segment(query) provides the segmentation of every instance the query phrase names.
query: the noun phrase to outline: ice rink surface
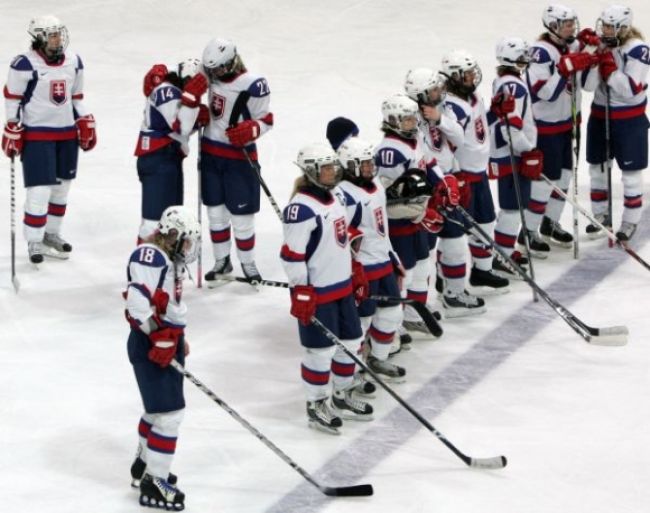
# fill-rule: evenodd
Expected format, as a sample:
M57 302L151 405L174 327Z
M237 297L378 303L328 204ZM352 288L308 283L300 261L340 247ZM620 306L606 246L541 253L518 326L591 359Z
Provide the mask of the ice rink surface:
M189 313L187 335L192 349L187 368L325 485L373 483L375 496L361 499L327 499L189 383L186 388L187 410L173 467L190 512L482 513L642 513L650 508L650 412L648 295L650 274L623 252L583 237L579 262L566 250L555 249L548 261L535 261L538 281L553 297L591 326L627 325L630 331L628 346L610 348L587 345L543 302L533 304L528 286L515 281L510 294L487 299L488 312L481 316L444 322L445 334L440 340L417 339L412 350L395 357L408 370L407 383L393 387L463 452L476 457L508 456L505 470L471 470L383 391L374 401L376 421L368 423L345 422L342 436L333 437L307 429L299 370L300 350L286 290L267 288L259 292L236 282L212 291L184 284ZM130 489L128 471L134 452L141 405L125 348L128 327L123 318L124 267L138 235L140 193L133 154L143 107L141 78L152 64L199 56L211 36L233 38L247 66L268 78L276 126L258 143L264 175L278 203L285 205L298 170L292 163L301 144L324 138L326 121L340 114L355 119L364 138L379 142L380 101L400 89L407 70L421 66L438 67L444 52L463 47L476 56L484 72L480 91L488 100L495 67L494 48L499 37L513 34L533 41L541 31L542 1L410 1L201 1L21 2L1 0L0 69L28 47L27 26L31 16L53 12L69 27L72 49L80 54L85 64L85 102L98 121L98 146L80 157L78 179L74 182L62 234L75 246L70 261L46 261L38 272L29 264L21 226L23 197L21 167L17 166L19 296L14 294L9 277L9 160L0 164L0 441L0 482L1 510L14 513L91 511L97 513L140 511L136 492ZM257 231L258 266L266 279L286 280L278 258L282 227L264 196ZM185 164L187 205L196 206L196 143ZM606 2L572 1L583 26L592 26ZM650 3L630 2L641 32L650 33ZM650 261L648 215L631 246ZM584 160L579 168L580 202L588 207L588 176ZM614 169L615 227L622 211L620 172ZM212 263L211 249L204 244L205 267ZM562 218L567 227L572 213L567 207ZM584 96L583 107L587 113L591 95Z

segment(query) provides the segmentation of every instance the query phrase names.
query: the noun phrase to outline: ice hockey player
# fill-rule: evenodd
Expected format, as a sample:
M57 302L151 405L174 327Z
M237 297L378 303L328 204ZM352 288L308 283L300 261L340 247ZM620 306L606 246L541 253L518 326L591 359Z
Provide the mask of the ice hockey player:
M356 124L350 119L343 117L336 117L328 122L326 129L326 136L332 147L336 152L341 145L341 144L351 137L355 137L359 135L359 130Z
M331 434L338 434L343 419L358 420L371 420L373 412L371 405L353 395L355 362L328 339L310 322L314 316L334 333L351 352L358 353L362 340L362 332L355 302L367 298L367 284L362 265L353 265L348 234L347 212L344 194L337 186L341 179L342 172L336 154L328 144L324 142L308 144L299 151L296 163L304 174L296 180L295 192L283 213L284 241L280 255L291 289L291 314L298 319L299 336L303 351L301 374L307 397L307 414L309 426ZM333 392L330 405L330 374L332 378Z
M201 97L207 90L207 80L201 73L201 64L199 60L190 58L178 64L177 68L170 72L164 64L156 64L147 73L143 82L143 93L146 98L143 121L136 148L138 176L142 186L142 199L141 203L142 219L139 234L140 242L150 236L156 229L162 212L171 205L183 205L183 160L189 153L189 136L199 126L205 126L210 118L207 107L200 103Z
M72 180L76 177L78 165L78 147L87 152L94 148L97 141L94 116L87 111L83 101L83 80L84 66L78 54L67 51L69 36L67 28L54 15L43 15L30 20L28 31L32 39L30 50L12 60L4 89L6 120L2 140L2 151L10 158L21 157L26 195L24 211L24 236L27 242L30 261L35 264L42 263L44 255L67 260L73 246L61 237L61 224L66 211L68 195Z
M595 65L594 57L581 49L581 43L576 36L582 37L592 29L585 29L578 35L578 19L573 9L559 4L552 4L545 8L542 15L542 21L546 30L530 48L531 61L527 71L527 78L532 100L532 108L538 131L537 145L544 155L544 175L563 191L567 191L571 181L573 164L572 135L573 126L572 104L575 99L577 121L581 102L582 72ZM571 247L574 237L560 226L559 221L565 202L557 193L552 193L550 185L542 180L532 182L530 199L526 214L526 226L530 233L530 247L532 256L546 258L550 249L548 241L560 247ZM523 245L523 233L519 233L518 242ZM539 237L540 233L547 242Z
M597 22L597 35L602 41L598 67L591 68L584 89L595 90L587 131L587 160L590 165L592 211L599 222L606 226L612 226L612 220L607 218L608 191L606 170L608 159L615 159L622 172L624 207L621 224L615 235L624 242L631 239L641 218L643 191L642 171L648 166L648 120L645 114L647 99L648 72L650 65L650 51L641 34L633 25L633 14L630 8L614 4L604 10ZM596 225L591 224L585 229L592 238L604 235ZM609 102L609 120L606 116L606 107Z
M388 234L388 224L385 189L376 175L374 160L374 144L355 137L347 140L340 145L337 153L339 162L343 171L343 178L338 187L345 193L347 208L353 211L352 222L362 236L357 241L352 240L351 245L356 261L363 265L365 275L368 281L369 295L378 295L399 298L401 293L397 278L403 268L399 258L392 248ZM373 300L369 298L357 305L363 333L370 342L370 350L366 364L386 381L402 382L406 373L405 369L388 361L389 352L396 333L402 321L402 308L400 304Z
M529 47L527 42L517 37L508 37L501 40L496 46L497 76L492 85L493 96L491 110L488 115L491 143L489 177L498 180L498 198L500 209L498 213L494 239L497 246L523 268L529 262L515 247L521 224L521 213L528 203L530 196L531 180L539 180L543 165L543 153L536 148L537 130L532 114L530 93L527 85L522 76L529 63ZM509 278L522 279L520 275L508 265L495 258L493 266L501 275ZM512 168L513 159L516 167Z
M183 376L169 365L174 358L182 365L189 349L184 336L187 308L182 299L182 268L197 257L200 227L194 215L184 206L171 206L163 212L157 230L131 254L127 269L128 285L126 293L126 317L131 327L127 345L129 359L132 364L145 411L140 420L138 428L139 440L137 455L130 472L136 483L140 480L140 505L164 509L183 510L185 495L175 486L176 476L169 473L176 446L179 429L184 413Z
M266 79L247 70L233 42L227 39L215 38L208 43L204 50L202 58L204 70L210 82L208 103L210 112L210 122L204 132L201 147L201 186L203 201L207 208L215 263L213 267L204 277L211 287L220 274L230 273L233 269L230 257L232 228L239 260L245 277L253 282L261 281L261 277L255 262L255 240L254 215L260 210L260 184L256 169L258 157L255 141L273 127L273 114L269 111L270 89Z
M456 178L451 173L454 169L454 150L464 142L464 130L446 110L444 105L447 89L447 80L443 75L428 68L417 68L408 72L405 81L405 91L410 98L419 104L418 126L423 144L423 151L427 162L435 161L444 173L443 180L450 184L452 190L459 190ZM447 216L454 221L445 219L442 229L437 235L437 253L435 259L437 266L436 289L440 294L446 317L450 318L476 314L485 312L484 300L469 294L465 287L467 240L462 225L462 216L454 209L447 211ZM436 248L432 234L429 234L429 246L432 251Z
M448 112L464 130L464 142L454 151L459 170L455 174L461 187L461 194L463 206L481 228L490 235L493 231L493 223L496 217L487 175L490 145L486 113L483 100L475 91L482 79L481 69L474 57L464 50L455 50L446 55L442 60L442 71L448 78L448 92L445 103ZM469 246L473 264L469 281L478 294L505 293L509 284L508 280L496 275L492 268L493 256L491 250L477 235L471 234L469 238Z

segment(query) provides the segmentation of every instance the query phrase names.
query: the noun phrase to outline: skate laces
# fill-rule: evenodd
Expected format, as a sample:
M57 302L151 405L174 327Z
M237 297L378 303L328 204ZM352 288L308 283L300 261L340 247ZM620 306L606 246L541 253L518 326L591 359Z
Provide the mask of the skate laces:
M344 403L352 409L360 411L364 411L367 403L355 397L351 392L346 390L342 392L343 396L340 398Z

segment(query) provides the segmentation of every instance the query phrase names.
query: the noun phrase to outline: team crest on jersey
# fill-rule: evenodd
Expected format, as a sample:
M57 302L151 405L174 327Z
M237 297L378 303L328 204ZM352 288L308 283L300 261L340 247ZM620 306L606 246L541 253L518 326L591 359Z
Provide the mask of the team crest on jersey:
M485 128L482 118L478 118L475 122L475 133L477 140L482 144L485 140L486 135Z
M384 220L383 211L381 207L379 207L374 210L374 214L376 225L377 232L382 236L385 236L385 224Z
M345 220L342 216L341 218L335 220L333 224L334 229L335 233L335 238L337 242L340 246L345 247L347 242L347 228Z
M67 98L67 88L65 80L52 80L50 83L50 99L53 103L57 105L61 105L65 103Z
M213 116L217 119L221 118L223 115L225 110L226 98L218 94L213 94L212 100L210 105Z
M430 137L432 146L436 151L440 151L442 148L442 138L440 130L436 127L430 127L429 132L430 130Z

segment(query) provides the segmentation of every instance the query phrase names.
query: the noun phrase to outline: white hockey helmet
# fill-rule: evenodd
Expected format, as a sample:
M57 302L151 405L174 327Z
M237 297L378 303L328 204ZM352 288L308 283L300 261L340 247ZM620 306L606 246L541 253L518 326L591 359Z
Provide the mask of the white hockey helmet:
M178 64L178 75L182 82L184 82L188 79L191 78L202 71L202 65L200 60L195 58L189 58L184 60Z
M417 123L417 116L419 109L418 104L405 94L401 93L390 95L382 104L381 109L383 121L381 129L391 131L405 138L415 138L418 130ZM406 121L407 126L404 125Z
M207 43L202 55L202 62L205 73L212 82L220 80L234 73L238 63L239 58L235 44L230 40L223 38L214 38Z
M603 10L596 23L596 30L603 42L609 46L618 46L619 42L619 36L624 34L632 27L633 19L633 15L632 10L628 7L617 5L611 5ZM605 36L603 29L603 25L614 27L614 36Z
M370 161L372 168L372 174L370 179L376 175L376 170L374 166L374 145L357 137L346 139L337 150L338 160L343 169L343 172L354 178L365 178L361 172L361 166L362 162Z
M157 231L161 234L169 237L169 241L172 245L171 248L167 248L171 259L175 261L179 261L183 263L190 263L196 259L198 255L199 242L201 234L201 226L197 221L193 212L184 206L176 205L165 209L158 224Z
M571 43L575 38L578 31L578 20L576 12L572 8L559 4L549 4L544 10L542 16L542 21L545 28L553 35L559 39L563 40L567 43ZM568 37L562 37L560 33L564 25L569 22L574 22L574 33Z
M470 93L474 91L482 81L482 73L477 61L470 53L464 50L454 50L443 57L442 62L442 71L453 85L463 88L465 93ZM465 83L465 75L469 72L474 72L474 78L471 85Z
M497 43L496 50L496 58L500 65L522 69L526 67L530 61L529 46L527 42L521 38L517 37L506 37Z
M69 43L69 35L66 26L62 24L58 18L53 15L43 15L32 19L31 18L28 29L28 32L33 39L32 46L35 49L40 49L45 51L53 57L60 57L65 51ZM48 47L48 43L49 37L56 34L60 35L60 40L56 48Z
M404 86L406 94L413 100L419 104L434 105L443 101L446 95L446 78L441 74L429 68L416 68L407 73ZM430 94L433 90L438 92L438 98L433 100Z
M316 142L304 146L299 150L296 161L296 165L300 168L309 181L315 185L324 189L330 189L336 186L340 181L342 177L342 170L339 164L337 155L329 144L325 142ZM321 183L321 169L326 166L333 166L336 172L334 183L328 184Z

